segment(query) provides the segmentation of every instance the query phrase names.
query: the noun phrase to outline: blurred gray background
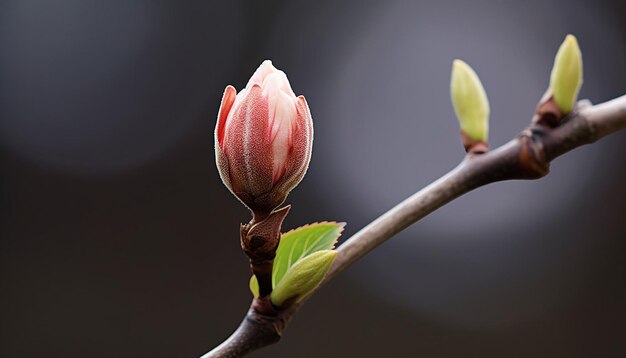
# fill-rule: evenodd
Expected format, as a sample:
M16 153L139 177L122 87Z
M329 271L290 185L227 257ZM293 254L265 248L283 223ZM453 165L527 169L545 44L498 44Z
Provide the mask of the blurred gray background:
M448 92L450 66L454 57L466 60L479 74L491 100L491 145L504 144L529 123L535 104L547 86L554 54L567 32L576 34L583 52L585 79L581 95L598 103L626 93L626 3L622 1L310 1L201 1L3 1L0 11L0 357L196 357L223 340L238 324L250 302L248 264L238 244L238 224L249 219L248 213L221 184L214 162L212 134L221 95L227 83L241 89L260 62L269 58L288 75L295 92L307 96L315 124L314 152L308 175L287 200L294 205L285 229L320 220L347 221L346 237L407 196L454 167L464 157ZM451 203L379 248L319 292L292 322L281 343L258 353L257 357L626 357L626 133L620 133L556 160L550 176L535 182L507 182L484 187Z

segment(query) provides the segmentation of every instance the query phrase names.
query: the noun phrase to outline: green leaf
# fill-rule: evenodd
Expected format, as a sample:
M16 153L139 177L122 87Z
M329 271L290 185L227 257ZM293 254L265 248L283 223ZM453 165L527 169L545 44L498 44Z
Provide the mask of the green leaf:
M270 298L273 304L280 307L285 301L292 299L299 300L304 297L317 287L326 275L336 257L337 252L333 250L320 250L302 258L292 265L272 292Z
M290 267L294 265L298 260L317 251L333 249L346 223L326 222L321 222L303 226L282 234L274 261L272 277L272 286L276 287ZM255 298L259 295L258 284L255 275L250 278L250 289Z
M259 295L259 289L258 282L255 275L252 275L249 282L249 286L250 290L254 297L255 298L257 298Z
M333 249L346 223L326 222L322 222L303 226L282 234L274 261L273 272L272 277L273 287L276 287L290 267L296 263L299 259L318 251Z

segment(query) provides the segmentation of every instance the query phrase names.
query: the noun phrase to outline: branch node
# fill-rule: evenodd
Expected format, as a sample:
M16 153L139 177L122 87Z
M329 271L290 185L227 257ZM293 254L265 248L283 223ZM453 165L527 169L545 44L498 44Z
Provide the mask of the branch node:
M522 132L519 136L520 147L519 156L520 174L522 179L538 179L548 174L550 166L546 158L542 142L540 138L545 135L546 127L539 125L534 125Z
M270 326L273 328L273 334L276 338L272 343L276 342L280 339L289 319L285 313L289 310L276 307L271 302L269 296L259 297L254 299L252 303L249 311L245 319L251 320L259 324Z
M474 155L483 154L488 152L488 141L478 140L474 139L469 136L461 129L461 140L465 150L467 154Z

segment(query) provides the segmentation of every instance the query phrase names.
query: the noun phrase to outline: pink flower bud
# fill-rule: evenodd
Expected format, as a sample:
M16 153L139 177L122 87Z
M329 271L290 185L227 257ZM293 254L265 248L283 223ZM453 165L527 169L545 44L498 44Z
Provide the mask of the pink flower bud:
M217 166L224 184L249 208L255 213L266 215L283 203L290 191L300 182L307 170L311 155L313 136L312 118L304 96L296 97L284 72L275 68L270 61L266 59L255 72L244 89L237 94L235 88L230 85L226 87L222 100L215 131L215 145Z

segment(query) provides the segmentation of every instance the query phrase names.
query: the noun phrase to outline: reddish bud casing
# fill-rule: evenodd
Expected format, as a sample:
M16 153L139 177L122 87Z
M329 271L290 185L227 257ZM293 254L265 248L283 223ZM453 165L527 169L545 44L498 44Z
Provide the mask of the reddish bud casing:
M235 88L230 85L226 87L219 110L215 132L215 148L217 165L221 178L230 191L256 215L266 216L284 202L288 194L302 179L306 172L311 156L313 137L313 128L311 114L304 96L296 97L284 72L275 68L270 61L266 59L255 72L244 89L237 94Z

